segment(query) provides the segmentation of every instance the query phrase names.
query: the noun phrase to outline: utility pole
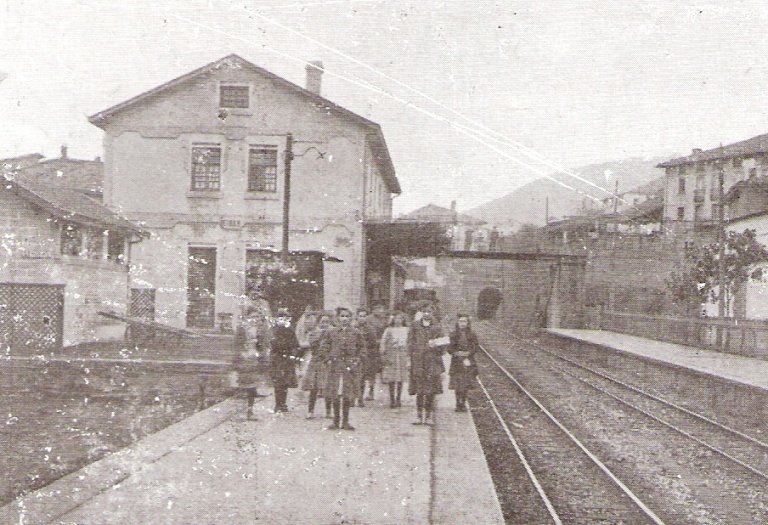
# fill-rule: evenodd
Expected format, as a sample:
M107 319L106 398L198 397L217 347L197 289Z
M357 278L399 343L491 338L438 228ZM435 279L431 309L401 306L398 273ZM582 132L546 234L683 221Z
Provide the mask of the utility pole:
M289 220L290 208L291 186L291 164L294 156L293 151L293 137L291 133L286 134L286 141L284 163L284 185L283 208L282 235L282 257L284 262L287 261L289 253Z
M720 160L718 164L718 200L719 204L718 209L718 269L718 284L719 288L718 299L718 317L723 318L725 315L725 295L726 291L724 261L726 234L725 235L724 212L724 160L722 157L722 143L720 146Z

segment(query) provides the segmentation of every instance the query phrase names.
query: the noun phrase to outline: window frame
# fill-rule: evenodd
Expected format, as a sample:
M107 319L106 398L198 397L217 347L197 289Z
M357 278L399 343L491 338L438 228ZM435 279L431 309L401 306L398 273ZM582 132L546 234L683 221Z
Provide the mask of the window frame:
M190 151L189 155L190 161L190 191L198 193L201 192L220 192L222 184L223 153L224 149L221 143L207 142L193 142L190 147ZM216 172L217 177L215 181L211 179L211 173L206 171L204 180L200 181L197 180L196 166L200 165L205 166L213 166L213 164L201 163L196 163L196 149L218 150L218 168ZM205 187L197 187L197 182L205 183Z
M225 111L227 115L244 115L248 116L253 114L254 98L254 93L251 83L243 82L227 81L229 82L220 82L218 87L216 104L220 111L224 112ZM224 105L222 97L223 93L227 88L243 88L247 89L247 99L248 105L245 107Z
M247 169L247 184L246 188L248 194L277 194L279 189L279 146L276 144L252 143L248 146ZM253 164L254 154L257 151L274 153L274 164L259 163ZM258 167L273 168L274 174L267 173L266 170L259 173L254 174L254 168ZM257 184L262 176L264 180L262 185Z

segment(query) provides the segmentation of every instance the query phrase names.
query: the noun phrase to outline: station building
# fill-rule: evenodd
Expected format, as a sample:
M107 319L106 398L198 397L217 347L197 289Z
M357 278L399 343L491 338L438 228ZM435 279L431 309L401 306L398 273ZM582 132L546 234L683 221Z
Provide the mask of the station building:
M131 295L151 301L156 320L179 328L225 329L247 291L246 276L250 267L269 265L280 251L312 271L298 277L311 280L319 292L308 302L327 309L340 305L355 307L366 303L366 258L364 222L392 218L392 197L401 191L380 125L335 104L320 95L322 63L307 64L307 85L305 89L232 54L95 114L88 119L104 131L104 204L134 221L151 235L133 249L130 276Z

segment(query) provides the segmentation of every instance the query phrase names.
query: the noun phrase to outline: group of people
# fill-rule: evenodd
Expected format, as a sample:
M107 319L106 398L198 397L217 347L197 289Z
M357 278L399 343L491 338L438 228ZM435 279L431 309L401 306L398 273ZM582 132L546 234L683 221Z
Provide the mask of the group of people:
M354 314L350 308L340 307L332 312L306 310L293 327L290 311L280 308L274 317L265 317L264 307L249 307L235 333L236 350L233 366L236 385L246 393L248 419L253 418L253 405L257 395L259 370L266 366L274 389L275 401L274 411L279 414L288 410L286 402L288 389L299 387L308 392L307 419L314 418L317 400L322 397L325 405L325 417L333 420L328 429L355 430L349 421L350 408L356 404L361 407L374 398L376 378L389 387L389 408L400 408L404 382L408 384L408 394L416 396L417 419L414 424L434 424L435 396L443 392L444 351L451 355L449 388L456 393L456 411L466 411L466 395L474 384L477 368L474 356L480 349L468 315L458 314L453 332L446 336L436 315L434 303L426 302L420 305L412 317L401 311L387 312L383 306L375 306L372 311L360 308ZM300 385L297 369L303 370Z

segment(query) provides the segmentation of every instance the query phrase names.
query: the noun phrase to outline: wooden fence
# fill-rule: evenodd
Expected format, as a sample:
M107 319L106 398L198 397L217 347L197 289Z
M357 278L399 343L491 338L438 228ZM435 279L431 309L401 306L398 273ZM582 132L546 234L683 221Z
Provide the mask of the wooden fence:
M716 350L739 355L764 359L768 359L768 321L750 321L734 319L708 318L686 318L656 315L629 314L610 311L602 311L591 325L603 329L668 342Z

